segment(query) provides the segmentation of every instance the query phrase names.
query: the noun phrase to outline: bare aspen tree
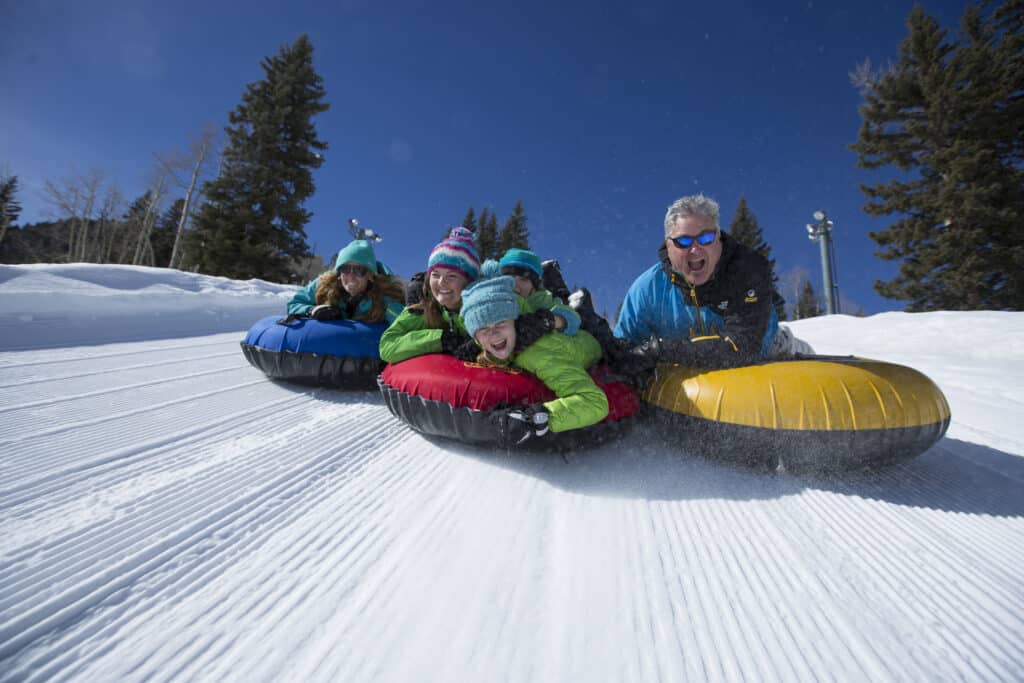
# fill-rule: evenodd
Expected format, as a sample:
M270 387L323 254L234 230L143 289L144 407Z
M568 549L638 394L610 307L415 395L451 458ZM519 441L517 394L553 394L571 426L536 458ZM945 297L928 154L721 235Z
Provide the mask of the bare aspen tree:
M44 190L47 200L57 211L57 219L68 221L68 244L67 261L85 260L89 224L93 217L97 197L104 180L104 172L94 169L86 174L63 181L59 184L46 180Z
M156 154L155 158L176 186L185 191L181 215L178 221L171 256L166 267L175 268L179 267L182 259L185 235L191 215L191 208L198 198L197 188L206 166L213 154L218 135L214 124L208 123L192 142L187 152L172 151L166 154ZM188 181L183 180L183 174L188 174Z

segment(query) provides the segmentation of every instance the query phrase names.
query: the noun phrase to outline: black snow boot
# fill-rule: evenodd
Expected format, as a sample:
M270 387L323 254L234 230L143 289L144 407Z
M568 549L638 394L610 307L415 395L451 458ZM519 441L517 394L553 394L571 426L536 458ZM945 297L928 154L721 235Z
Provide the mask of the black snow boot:
M541 281L543 288L550 292L553 296L559 299L564 303L568 303L570 292L561 274L560 265L557 260L547 260L542 262L542 274Z

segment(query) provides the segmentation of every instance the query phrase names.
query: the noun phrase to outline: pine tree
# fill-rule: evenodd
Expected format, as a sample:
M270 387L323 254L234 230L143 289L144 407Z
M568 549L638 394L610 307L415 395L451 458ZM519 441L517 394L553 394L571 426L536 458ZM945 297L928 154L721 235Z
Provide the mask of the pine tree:
M529 229L527 225L527 218L521 200L517 200L512 213L507 220L499 235L497 252L502 255L511 248L529 249Z
M1024 2L1008 0L986 17L968 5L961 22L960 38L952 43L937 22L916 5L908 20L908 36L900 45L899 60L891 70L868 84L860 110L863 122L853 149L859 154L858 166L869 169L894 166L902 172L898 179L860 187L868 199L864 211L873 216L897 215L889 228L868 234L877 242L881 259L901 261L894 280L874 283L877 291L885 297L908 301L908 311L998 309L1024 310L1024 188L1024 77Z
M150 238L152 244L154 256L154 265L161 267L169 267L175 239L185 202L184 198L179 198L168 207L156 223Z
M319 139L311 119L328 108L323 83L312 64L313 46L304 34L291 45L283 47L277 55L262 60L264 79L248 85L241 102L231 114L220 175L203 188L206 200L197 217L188 248L201 271L239 279L260 278L280 283L297 279L289 266L310 254L304 227L312 216L302 205L315 191L311 170L321 166L327 145Z
M478 228L476 241L479 254L482 262L488 258L499 259L503 253L498 253L497 246L497 220L495 214L484 208L481 212L478 221Z
M770 265L773 301L779 320L786 320L786 302L779 290L778 278L775 268L775 261L771 256L771 248L764 240L762 231L755 216L748 206L744 196L740 196L734 217L729 228L729 235L738 242L756 251L767 259Z
M18 190L18 180L17 176L12 175L0 179L0 244L2 244L7 232L8 228L15 224L21 210L21 206L17 199L16 195Z
M473 207L470 207L462 221L459 225L469 230L475 234L477 233L478 229Z
M809 280L805 280L796 304L794 311L794 318L798 320L822 315L822 307L821 302Z

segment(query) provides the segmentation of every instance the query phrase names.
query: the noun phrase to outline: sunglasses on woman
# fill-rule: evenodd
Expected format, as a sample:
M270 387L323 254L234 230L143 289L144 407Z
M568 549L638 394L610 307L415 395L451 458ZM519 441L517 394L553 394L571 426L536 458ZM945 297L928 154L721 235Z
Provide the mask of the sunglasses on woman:
M338 272L341 274L345 274L354 275L358 277L364 277L370 272L365 266L356 264L344 264L338 267Z
M670 238L680 249L688 249L692 247L695 242L701 246L707 246L713 243L717 237L717 230L705 230L695 236L684 235L676 237Z

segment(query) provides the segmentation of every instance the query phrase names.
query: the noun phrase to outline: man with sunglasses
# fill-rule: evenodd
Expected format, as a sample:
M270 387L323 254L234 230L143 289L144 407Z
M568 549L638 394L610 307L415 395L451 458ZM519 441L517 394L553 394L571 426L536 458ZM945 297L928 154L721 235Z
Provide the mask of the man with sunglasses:
M624 341L620 362L626 372L643 376L660 360L704 367L731 367L748 364L766 356L773 347L779 327L774 305L771 271L768 261L755 251L737 242L719 228L719 204L702 194L680 198L669 207L664 221L665 239L659 250L659 262L640 275L628 289L615 330L616 337Z

